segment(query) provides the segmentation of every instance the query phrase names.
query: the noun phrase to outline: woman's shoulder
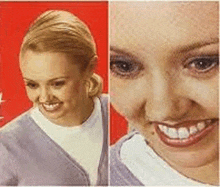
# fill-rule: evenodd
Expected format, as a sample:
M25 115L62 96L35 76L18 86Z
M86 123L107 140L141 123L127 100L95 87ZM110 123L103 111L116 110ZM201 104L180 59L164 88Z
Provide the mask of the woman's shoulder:
M30 112L28 111L26 112L25 112L8 123L2 127L0 129L0 142L7 141L11 141L19 139L19 137L23 137L28 131L29 124L33 122L32 118L30 116Z

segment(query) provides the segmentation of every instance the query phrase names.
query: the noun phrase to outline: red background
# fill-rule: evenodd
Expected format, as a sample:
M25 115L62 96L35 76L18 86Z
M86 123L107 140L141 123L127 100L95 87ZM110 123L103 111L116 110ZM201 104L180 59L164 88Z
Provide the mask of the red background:
M28 99L26 95L23 82L19 68L19 64L18 57L21 43L25 33L30 25L40 14L49 9L64 10L70 11L86 23L89 27L96 41L99 60L96 72L101 75L104 81L104 85L103 89L106 94L108 91L108 2L1 2L0 5L0 68L0 90L3 94L3 98L4 102L0 106L0 116L4 117L0 122L0 126L2 126L31 107L32 103ZM111 123L110 133L111 143L116 142L120 137L126 133L127 129L125 120L111 108Z
M110 120L110 143L113 144L121 137L127 133L127 123L125 119L115 111L113 107L111 107L110 110L111 115L110 118L111 122Z

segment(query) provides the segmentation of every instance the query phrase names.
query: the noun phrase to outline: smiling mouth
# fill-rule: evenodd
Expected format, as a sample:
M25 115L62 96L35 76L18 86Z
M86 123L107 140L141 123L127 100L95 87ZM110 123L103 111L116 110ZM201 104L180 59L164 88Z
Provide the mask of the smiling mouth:
M190 146L200 141L201 140L210 132L215 128L215 126L219 124L219 120L217 119L209 119L205 120L189 121L178 124L177 124L171 127L166 124L162 123L153 123L155 127L157 133L162 141L163 142L167 145L174 147L185 147Z
M60 103L41 103L42 106L44 110L48 112L52 112L56 111L62 106L62 102L58 102Z

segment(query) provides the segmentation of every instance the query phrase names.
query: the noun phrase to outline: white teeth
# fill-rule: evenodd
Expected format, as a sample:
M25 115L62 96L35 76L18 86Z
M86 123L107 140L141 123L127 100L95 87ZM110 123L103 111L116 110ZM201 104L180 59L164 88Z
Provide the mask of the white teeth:
M178 138L178 133L176 129L174 128L168 128L168 133L169 137L174 138Z
M187 128L182 127L178 129L178 134L180 139L184 139L189 137L189 133L187 129Z
M189 130L190 130L190 134L194 134L198 132L198 128L197 130L196 126L191 126Z
M189 127L181 127L177 129L178 128L171 128L164 125L160 124L158 126L161 131L169 137L173 139L177 138L180 139L185 139L189 137L189 136L197 133L201 131L206 128L209 124L208 123L207 121L201 121L196 124L198 125L194 125ZM210 121L212 120L209 120L209 123L211 123Z
M59 103L55 103L57 104L43 104L43 105L46 109L47 110L54 110L57 106L58 108Z
M197 124L197 127L200 131L204 129L205 127L206 126L204 121L200 122Z
M160 130L164 132L165 134L167 131L167 126L161 125L159 125Z
M165 126L162 125L160 125L158 126L161 131L163 131L163 127Z

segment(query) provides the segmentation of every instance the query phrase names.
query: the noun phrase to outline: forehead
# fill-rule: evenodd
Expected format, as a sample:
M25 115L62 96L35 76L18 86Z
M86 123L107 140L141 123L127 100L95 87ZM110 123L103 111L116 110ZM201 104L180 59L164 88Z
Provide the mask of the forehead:
M25 78L28 78L34 80L43 80L52 79L54 78L70 76L74 75L75 76L79 75L79 70L77 65L68 58L67 57L64 53L55 53L49 52L37 53L29 50L22 57L20 65L22 73Z
M218 25L219 21L218 16L218 2L112 2L110 5L110 15L111 33L110 40L112 46L128 49L131 52L139 50L149 50L151 51L160 49L163 50L170 50L177 46L181 46L190 45L202 41L211 41L218 37Z

